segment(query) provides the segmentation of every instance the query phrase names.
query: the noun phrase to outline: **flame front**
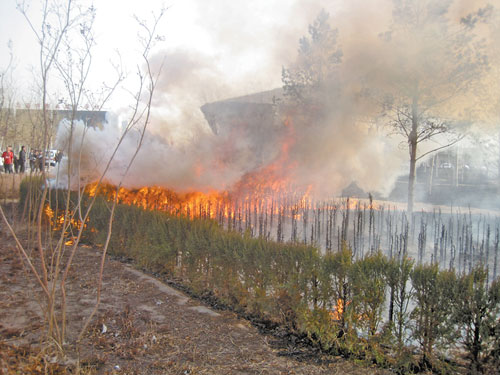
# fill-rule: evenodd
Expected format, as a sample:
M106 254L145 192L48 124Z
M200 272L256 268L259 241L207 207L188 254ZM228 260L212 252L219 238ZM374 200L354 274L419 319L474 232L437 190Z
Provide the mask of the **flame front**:
M342 299L338 299L337 302L336 308L334 310L330 311L330 316L332 320L337 321L341 321L344 313L345 311L345 307L347 307L348 304L349 306L349 301L347 301L346 306L345 305L344 307L344 302Z
M296 139L291 120L287 119L284 123L286 131L274 161L258 170L243 175L239 182L235 184L230 191L220 191L177 193L167 188L156 186L133 189L120 188L117 192L115 187L104 183L98 187L96 183L88 185L85 191L91 196L102 194L111 199L118 193L117 199L119 203L139 206L149 210L159 210L178 215L184 215L191 218L198 217L215 219L219 217L234 217L246 210L253 210L258 213L265 209L268 214L278 214L284 201L307 205L310 187L301 192L292 185L291 180L296 163L290 161L289 151Z

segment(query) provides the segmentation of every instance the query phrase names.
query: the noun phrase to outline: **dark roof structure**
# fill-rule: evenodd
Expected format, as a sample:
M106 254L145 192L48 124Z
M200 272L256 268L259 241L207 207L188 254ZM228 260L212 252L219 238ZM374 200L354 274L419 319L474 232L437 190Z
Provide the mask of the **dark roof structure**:
M224 100L205 104L200 108L214 134L226 133L230 130L242 126L251 126L254 132L268 131L271 126L275 123L276 107L277 103L282 100L282 88L276 89Z

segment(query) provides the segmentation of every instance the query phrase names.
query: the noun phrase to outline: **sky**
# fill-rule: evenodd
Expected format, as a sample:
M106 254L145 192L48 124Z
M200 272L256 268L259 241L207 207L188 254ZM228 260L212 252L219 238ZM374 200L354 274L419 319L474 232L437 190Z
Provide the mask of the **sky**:
M92 4L97 10L95 29L97 44L94 54L95 58L94 76L95 82L100 82L110 75L109 61L116 59L116 51L119 51L127 71L131 76L135 71L140 49L137 39L137 29L133 16L146 19L163 7L168 8L157 32L165 38L159 47L158 53L165 57L168 65L169 55L175 60L182 56L186 59L197 60L198 71L206 68L216 81L227 83L218 87L208 88L201 94L209 100L240 94L274 88L281 84L281 68L295 58L299 38L307 32L307 26L319 11L320 5L316 1L289 0L261 0L251 1L217 0L143 0L83 0L84 4ZM8 42L12 43L16 76L21 76L21 92L29 91L32 70L37 66L38 47L25 19L16 8L16 0L1 0L0 5L0 68L5 68L8 62ZM40 1L32 0L30 4L30 16L36 22L40 16ZM115 101L113 107L121 105Z

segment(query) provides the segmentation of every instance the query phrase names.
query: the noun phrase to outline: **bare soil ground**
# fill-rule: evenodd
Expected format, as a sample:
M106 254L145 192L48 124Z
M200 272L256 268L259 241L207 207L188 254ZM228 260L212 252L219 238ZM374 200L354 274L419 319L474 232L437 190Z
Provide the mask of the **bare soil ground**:
M12 238L7 233L4 225L0 223L0 374L66 374L75 372L75 364L78 357L84 374L387 374L385 370L362 367L346 359L314 355L302 355L299 347L286 345L275 336L260 333L254 325L229 311L213 310L197 300L151 276L117 260L107 259L102 299L98 312L77 353L70 346L65 360L55 358L42 342L44 329L39 288L21 261ZM69 327L68 342L73 342L83 323L95 304L95 288L101 253L98 249L81 246L67 287Z

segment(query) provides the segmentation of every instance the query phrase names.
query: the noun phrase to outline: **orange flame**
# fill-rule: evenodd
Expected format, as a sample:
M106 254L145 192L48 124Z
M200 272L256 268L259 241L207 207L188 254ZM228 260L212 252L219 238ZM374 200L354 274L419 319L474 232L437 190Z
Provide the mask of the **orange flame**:
M259 208L260 213L264 209L278 215L279 207L272 202L292 195L294 201L306 204L311 187L307 188L305 193L297 193L290 181L297 162L290 162L289 151L295 140L295 134L291 119L285 120L286 132L281 144L280 149L274 161L261 169L245 174L230 192L224 192L212 191L204 193L200 192L192 192L180 194L169 189L156 186L137 189L130 189L120 188L117 192L115 187L105 184L98 187L96 183L89 185L85 191L91 196L102 194L109 199L117 198L119 203L134 205L150 210L162 210L173 214L214 219L218 215L225 217L233 217L245 205ZM195 168L195 173L200 173L201 168Z
M49 220L52 230L57 231L62 230L65 220L69 220L69 225L65 233L65 238L69 238L63 243L68 246L74 244L74 237L70 235L71 230L74 229L78 230L82 227L82 222L74 218L72 212L68 212L67 216L64 211L56 216L54 211L47 203L44 208L44 212L46 216ZM84 228L88 225L84 222L83 226Z
M98 185L94 183L87 186L86 191L90 196L101 194L110 199L117 198L118 203L138 206L148 210L160 210L176 215L182 215L192 218L197 217L214 219L221 218L234 218L245 212L261 213L273 215L283 215L284 208L288 208L294 220L301 220L301 213L313 207L310 195L313 189L313 185L298 187L293 184L297 162L292 159L290 153L296 141L296 135L291 116L283 119L284 130L276 157L272 162L257 170L245 174L233 187L230 191L219 191L178 193L163 187L155 186L132 189L121 188L117 190L114 186L107 184ZM376 205L372 202L348 199L341 203L324 204L321 208L370 209L377 209ZM202 166L196 166L193 172L198 175L202 173ZM246 221L245 217L239 221Z
M339 321L342 320L343 315L345 311L345 307L346 307L351 303L348 300L344 307L344 302L342 299L338 299L336 308L334 310L330 311L330 315L331 319L335 321Z

